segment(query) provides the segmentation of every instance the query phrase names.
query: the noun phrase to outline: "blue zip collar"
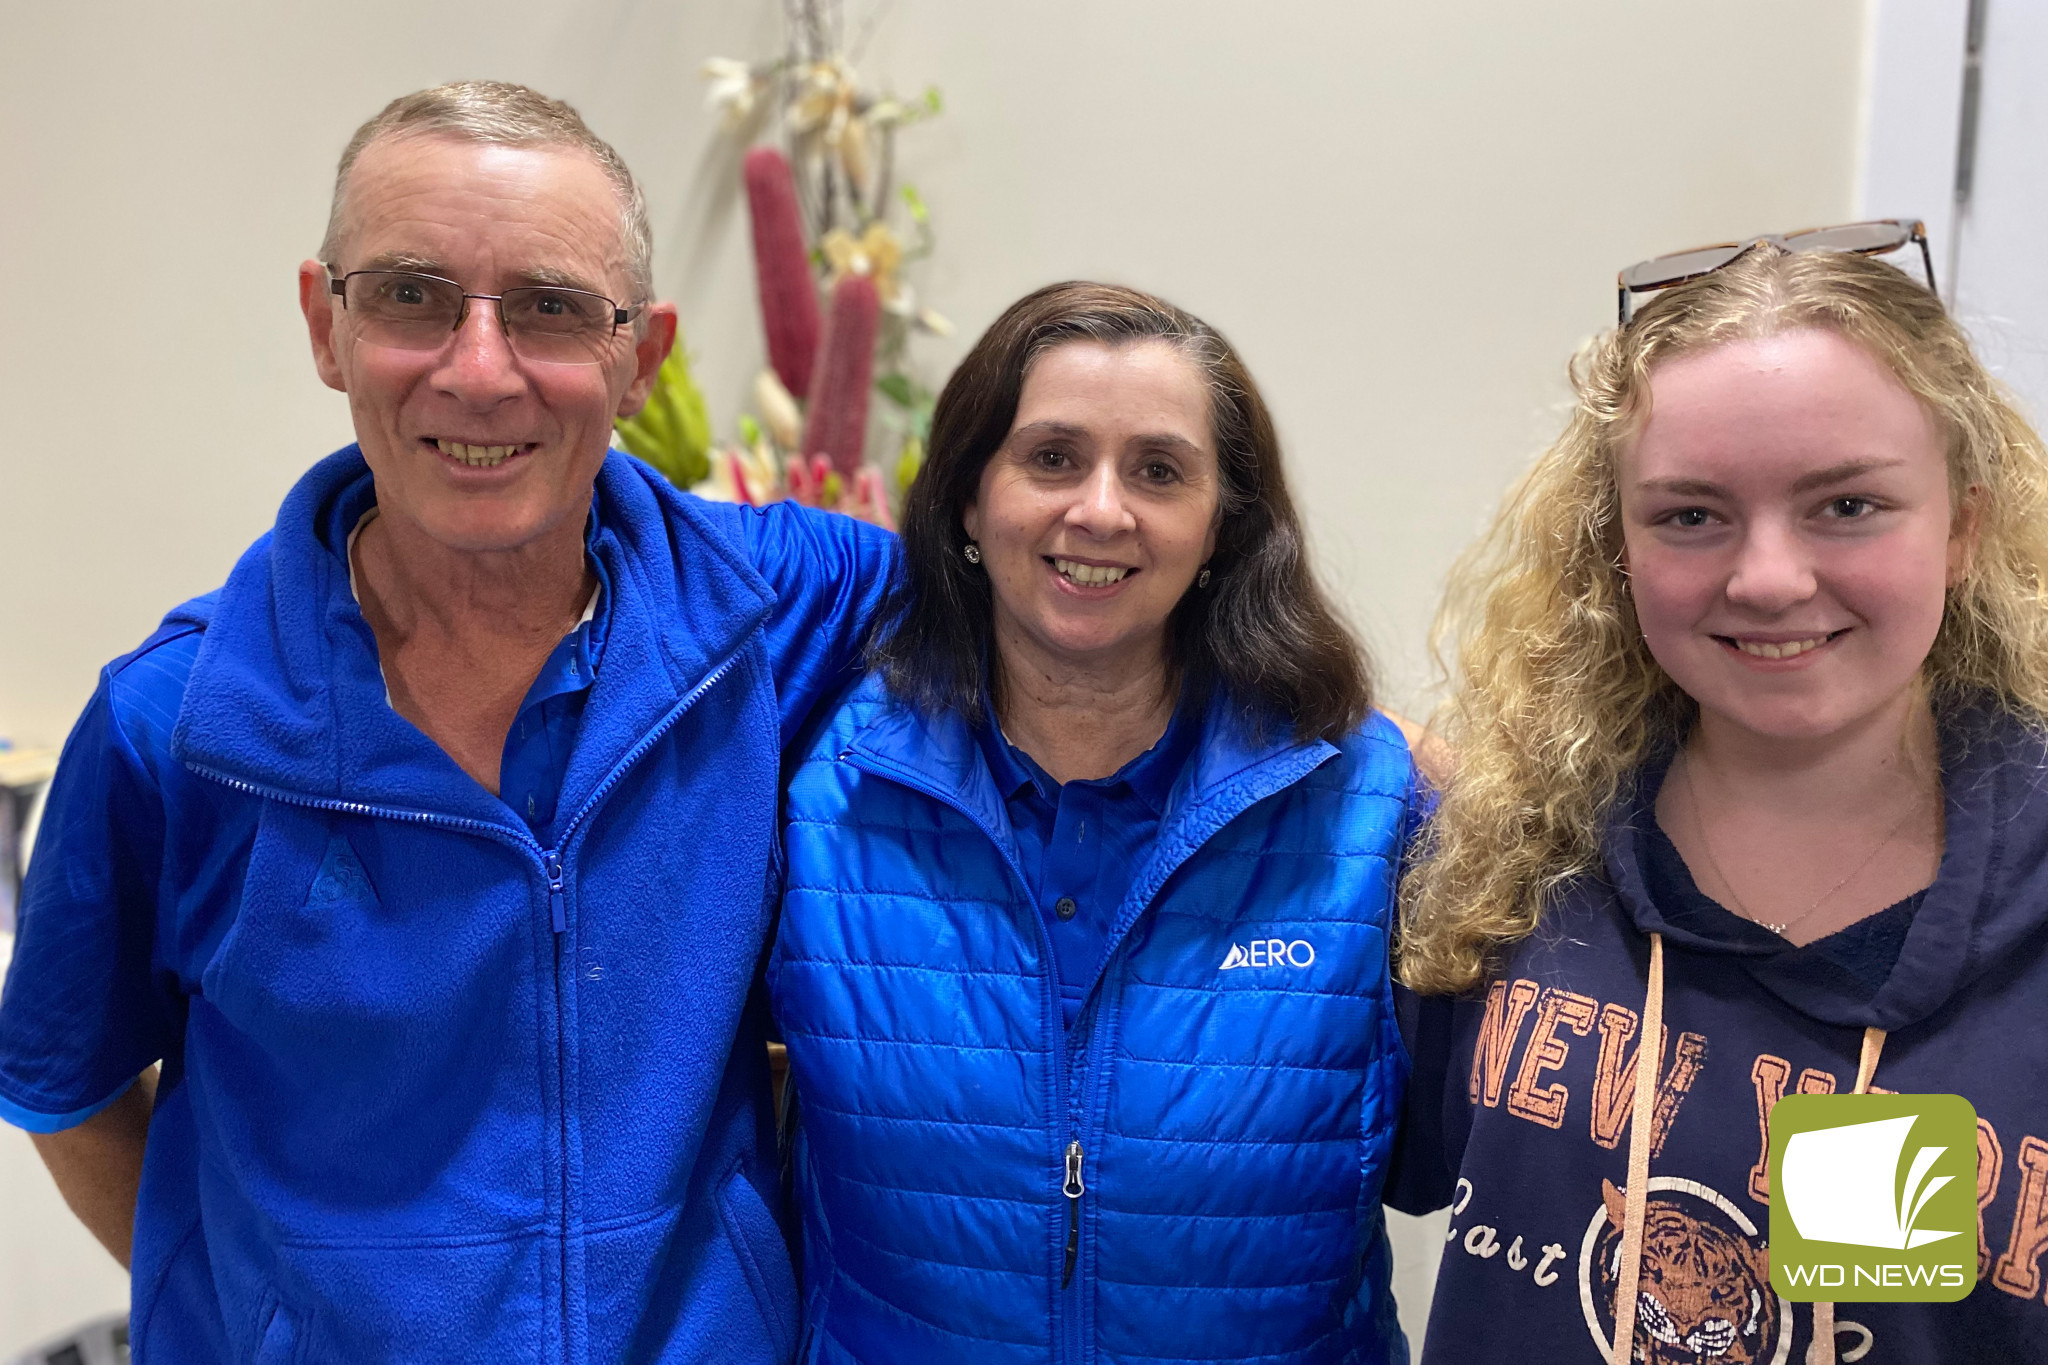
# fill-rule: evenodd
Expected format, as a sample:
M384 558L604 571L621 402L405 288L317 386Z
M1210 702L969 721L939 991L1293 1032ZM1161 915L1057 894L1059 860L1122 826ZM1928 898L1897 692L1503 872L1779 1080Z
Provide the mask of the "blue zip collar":
M263 790L289 793L316 802L427 812L507 828L507 811L424 735L392 710L385 699L373 637L348 589L344 564L324 546L318 532L332 503L368 475L358 448L350 446L316 465L287 496L275 527L245 554L208 613L192 604L207 626L173 736L173 753L186 765ZM693 504L646 467L613 451L600 470L594 491L608 531L600 552L613 594L605 659L564 784L562 809L581 808L645 737L763 621L774 598L766 583Z
M1132 918L1176 866L1239 812L1293 783L1339 753L1333 745L1319 739L1302 743L1276 723L1257 736L1228 699L1220 694L1210 700L1200 720L1199 737L1167 800L1154 859L1133 885L1122 920ZM927 714L887 692L878 676L870 676L858 690L883 702L879 712L852 740L850 753L871 760L881 770L956 806L990 833L1013 865L1019 859L1004 800L974 731L957 711Z

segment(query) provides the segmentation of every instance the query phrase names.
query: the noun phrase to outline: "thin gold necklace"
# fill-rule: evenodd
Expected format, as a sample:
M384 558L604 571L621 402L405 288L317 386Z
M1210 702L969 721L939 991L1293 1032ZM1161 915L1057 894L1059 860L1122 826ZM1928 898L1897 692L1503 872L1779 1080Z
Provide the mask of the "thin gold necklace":
M1763 920L1748 910L1716 857L1703 817L1703 809L1691 774L1692 762L1688 751L1680 754L1681 774L1689 800L1692 818L1710 867L1727 892L1741 916L1781 937L1785 936L1788 929L1804 922L1815 914L1836 894L1871 864L1878 855L1893 842L1922 804L1918 799L1913 800L1892 828L1851 871L1836 882L1805 910L1785 921L1775 923Z

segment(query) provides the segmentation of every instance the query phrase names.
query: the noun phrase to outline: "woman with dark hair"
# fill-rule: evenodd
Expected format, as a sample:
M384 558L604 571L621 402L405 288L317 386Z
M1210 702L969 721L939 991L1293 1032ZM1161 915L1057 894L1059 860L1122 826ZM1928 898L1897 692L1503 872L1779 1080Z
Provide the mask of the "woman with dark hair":
M927 464L910 494L894 611L871 651L873 667L804 747L788 793L787 892L767 980L791 1058L810 1361L1258 1360L1274 1365L1406 1359L1390 1296L1379 1190L1407 1068L1388 989L1388 932L1396 853L1411 822L1417 781L1401 731L1372 710L1364 655L1311 578L1271 419L1251 378L1225 339L1195 317L1134 289L1069 282L1015 303L975 345L938 400Z

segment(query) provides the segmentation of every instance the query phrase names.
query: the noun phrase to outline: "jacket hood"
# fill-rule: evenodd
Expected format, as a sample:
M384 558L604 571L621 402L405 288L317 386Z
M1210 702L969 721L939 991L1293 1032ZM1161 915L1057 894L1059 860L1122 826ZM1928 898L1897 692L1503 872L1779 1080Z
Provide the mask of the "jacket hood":
M1636 833L1654 819L1653 802L1672 758L1669 754L1644 767L1619 801L1603 845L1604 868L1625 913L1643 934L1660 933L1669 946L1738 959L1758 982L1795 1009L1825 1024L1897 1031L1929 1017L1986 971L2048 927L2048 743L2020 719L1997 708L1962 709L1943 720L1941 739L1946 827L1942 862L1916 913L1894 970L1874 997L1860 998L1834 978L1812 972L1800 955L1708 935L1670 921L1647 893Z
M351 445L315 465L286 496L275 526L243 555L223 589L175 612L207 626L174 732L173 753L189 766L282 795L444 814L515 827L505 808L420 731L390 708L373 635L355 602L342 559L319 534L336 501L371 477L358 447ZM563 788L563 810L577 809L639 740L763 620L773 600L771 589L694 503L644 466L613 450L597 474L598 554L612 582L611 621L605 656Z

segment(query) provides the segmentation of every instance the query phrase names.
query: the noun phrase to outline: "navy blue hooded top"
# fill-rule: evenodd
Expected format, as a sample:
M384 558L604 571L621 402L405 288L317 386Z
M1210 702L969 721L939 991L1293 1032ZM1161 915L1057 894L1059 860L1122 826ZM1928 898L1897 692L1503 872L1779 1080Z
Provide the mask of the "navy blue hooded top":
M178 609L140 650L109 666L62 759L21 910L19 938L0 1004L0 1116L44 1132L81 1122L159 1058L165 1063L143 1171L133 1256L132 1342L141 1365L234 1361L320 1365L382 1361L782 1361L794 1347L798 1302L780 1226L758 973L780 879L776 811L781 750L818 697L841 684L893 564L894 538L857 522L780 503L762 511L698 502L616 452L597 476L598 555L612 594L603 666L583 712L549 845L387 704L374 639L349 593L345 560L317 534L329 511L369 476L353 447L310 470L220 592Z
M1645 1001L1651 932L1665 938L1664 1023L1648 1185L1650 1223L1640 1284L1656 1305L1637 1320L1635 1360L1744 1365L1807 1361L1812 1309L1778 1299L1768 1282L1767 1114L1781 1095L1852 1090L1865 1028L1887 1031L1872 1088L1902 1093L1959 1093L1977 1109L1979 1286L1960 1303L1837 1303L1835 1359L1901 1364L2048 1361L2048 789L2042 740L2011 719L1972 711L1943 726L1946 850L1931 888L1845 932L1798 949L1705 900L1653 824L1662 764L1650 766L1619 802L1604 849L1604 874L1574 883L1477 999L1402 1000L1416 1067L1388 1202L1407 1211L1454 1210L1424 1342L1423 1365L1518 1359L1604 1363L1614 1328L1614 1256L1624 1201L1639 1022Z

